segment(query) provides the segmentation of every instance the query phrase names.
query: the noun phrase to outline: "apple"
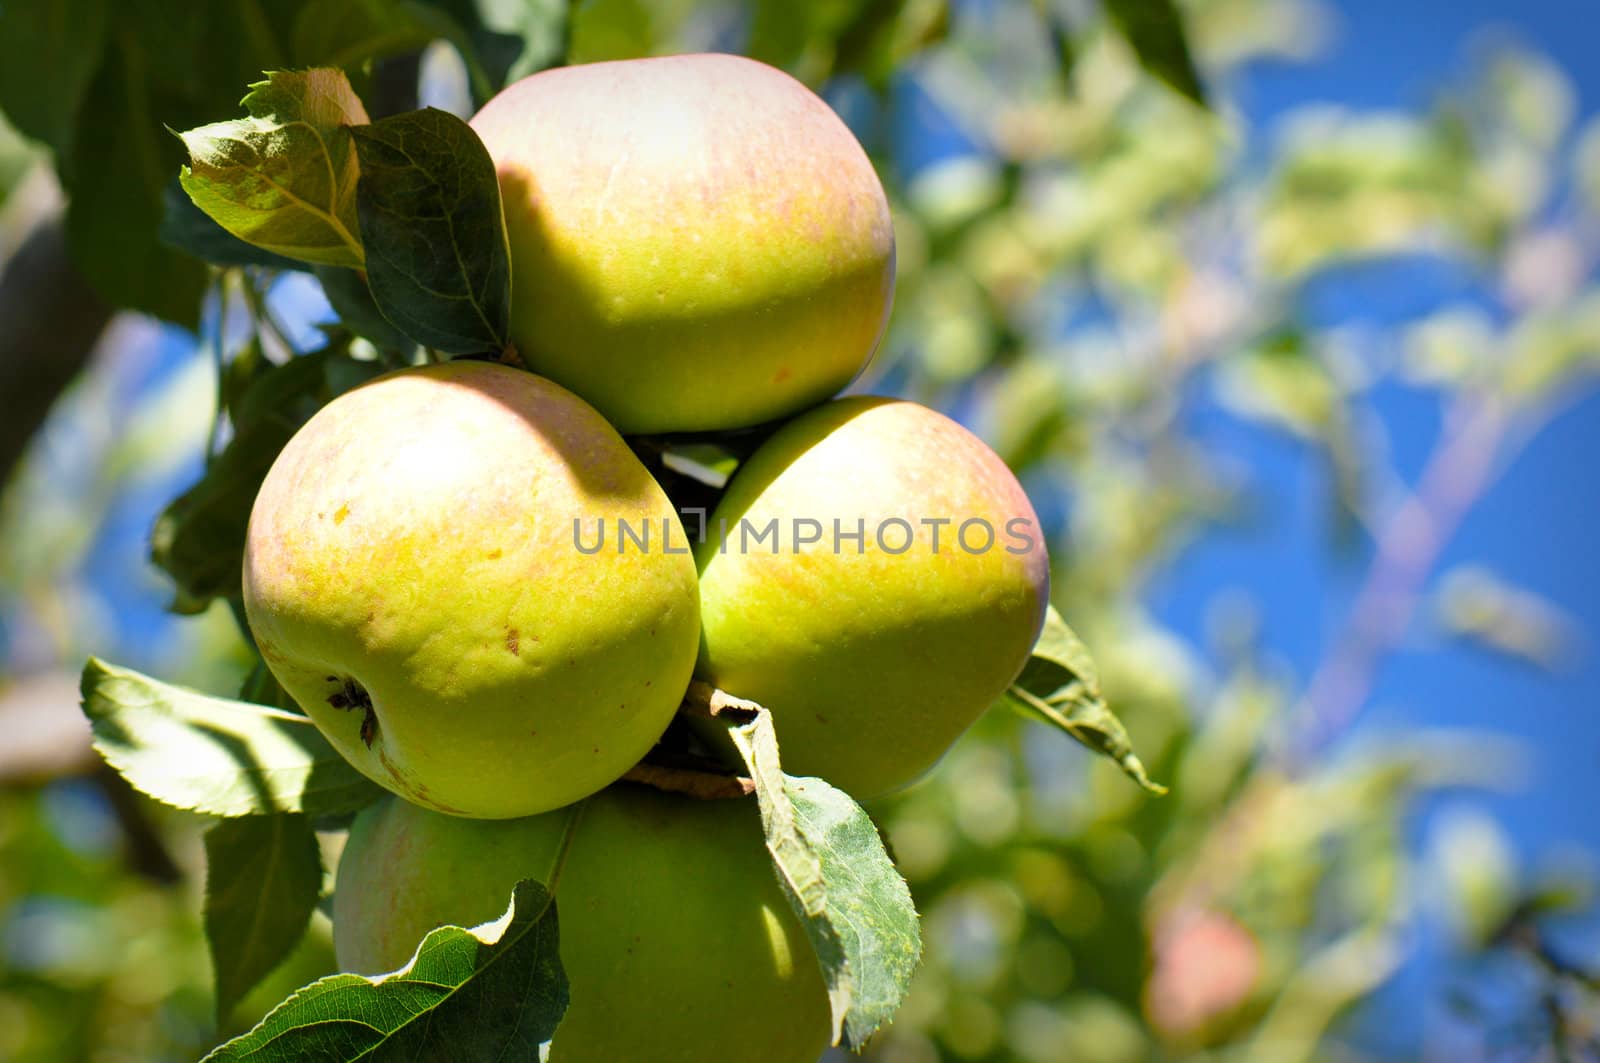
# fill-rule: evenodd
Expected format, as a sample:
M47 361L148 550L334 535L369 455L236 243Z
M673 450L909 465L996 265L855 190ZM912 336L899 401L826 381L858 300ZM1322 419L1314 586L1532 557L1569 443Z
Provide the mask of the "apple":
M570 1004L551 1046L553 1063L610 1063L614 1061L814 1063L830 1040L829 1001L815 953L783 895L766 853L755 799L699 801L622 783L573 808L524 819L491 822L450 818L392 799L363 811L355 820L338 868L332 918L340 969L368 974L389 972L406 964L427 932L439 925L477 926L503 914L517 880L529 877L554 886L562 962L569 982ZM570 816L573 833L558 875L554 870Z
M650 748L671 720L691 675L698 639L696 572L682 528L665 494L613 429L586 403L548 380L509 367L470 361L396 371L339 397L318 412L288 443L266 476L250 515L244 559L244 605L251 631L271 672L334 745L363 774L409 800L455 815L494 818L528 815L570 803L616 780ZM649 551L619 542L591 552L602 519L613 536L619 519L653 534Z
M513 84L487 103L470 122L497 165L512 258L512 337L526 364L584 397L625 433L728 429L779 418L832 396L852 380L870 358L884 327L895 279L893 234L885 192L860 144L827 104L789 75L756 61L731 55L703 54L597 63L543 71Z
M698 673L728 692L770 708L787 772L821 777L862 799L897 789L921 776L1022 670L1042 624L1048 599L1049 565L1039 522L1021 486L994 451L953 420L913 402L858 396L827 403L791 421L765 442L736 473L697 545L703 634Z

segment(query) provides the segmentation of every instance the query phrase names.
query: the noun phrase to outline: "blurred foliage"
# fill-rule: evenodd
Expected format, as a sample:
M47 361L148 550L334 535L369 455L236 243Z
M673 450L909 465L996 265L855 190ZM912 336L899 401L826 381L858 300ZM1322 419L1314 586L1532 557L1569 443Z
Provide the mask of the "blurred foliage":
M1191 646L1160 626L1141 603L1148 585L1209 523L1250 519L1249 485L1229 458L1189 435L1187 414L1205 402L1298 440L1327 462L1329 546L1369 534L1381 545L1372 577L1412 606L1425 597L1441 630L1545 667L1579 646L1565 618L1482 568L1457 571L1431 593L1433 552L1389 556L1423 518L1458 519L1493 465L1534 435L1600 361L1600 119L1575 129L1572 86L1545 58L1510 46L1485 53L1422 114L1302 108L1269 135L1247 127L1229 102L1232 74L1249 61L1310 55L1324 17L1306 0L1190 0L1184 49L1129 22L1140 5L988 0L749 0L387 4L372 0L330 25L285 3L276 40L295 63L344 61L364 93L393 55L439 37L462 48L474 94L567 48L572 62L699 48L746 50L824 89L878 162L896 212L900 278L891 327L863 388L895 391L958 413L1017 469L1054 530L1056 604L1095 651L1103 689L1167 797L1157 799L1022 715L991 712L925 784L873 806L924 915L928 957L899 1020L867 1048L870 1060L1305 1061L1347 1057L1345 1017L1404 963L1424 913L1443 909L1464 988L1451 999L1462 1054L1490 1057L1509 1042L1533 1058L1595 1058L1600 1009L1595 963L1558 945L1562 914L1590 905L1583 871L1549 882L1525 872L1492 821L1448 820L1420 852L1407 840L1407 816L1421 796L1446 788L1504 784L1507 750L1456 734L1326 750L1363 695L1361 679L1404 623L1391 617L1329 650L1329 680L1286 675L1240 603L1219 603L1215 647ZM216 1039L199 908L199 818L145 809L184 875L176 888L128 872L123 840L87 781L0 791L0 1059L187 1059ZM198 474L185 458L213 448L209 368L201 362L133 389L127 360L100 363L58 414L0 508L0 633L17 673L107 650L120 638L86 558L124 497ZM1303 320L1306 286L1372 257L1440 261L1472 277L1483 296L1360 336ZM111 50L97 16L73 24L60 9L52 96L20 109L0 77L0 101L18 129L53 149L68 191L83 187L85 124L72 102L112 88L93 62L139 62L162 21L116 30L140 46ZM285 328L238 293L270 287L270 271L231 270L207 306L207 349L238 378L286 358ZM1431 392L1445 413L1438 453L1414 491L1399 482L1369 396L1393 380ZM234 691L252 663L219 602L160 649L162 675L207 689ZM166 78L187 109L151 115L176 128L227 115L256 68L233 44L196 79ZM293 959L237 1009L234 1028L332 964L321 919ZM39 165L37 152L0 126L0 192ZM175 158L141 192L136 218L152 238ZM161 44L172 71L210 38L193 27ZM933 114L939 152L927 160L898 131ZM138 112L116 119L116 134L178 148ZM372 33L401 7L407 34ZM197 610L226 580L179 598ZM131 563L116 579L155 581Z

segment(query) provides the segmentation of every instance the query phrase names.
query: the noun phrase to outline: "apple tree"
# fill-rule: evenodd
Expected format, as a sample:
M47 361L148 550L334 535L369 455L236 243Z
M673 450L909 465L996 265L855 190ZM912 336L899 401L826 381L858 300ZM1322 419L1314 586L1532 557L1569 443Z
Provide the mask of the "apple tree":
M1230 409L1325 456L1332 523L1396 543L1423 517L1445 531L1485 489L1492 464L1541 425L1599 348L1592 292L1581 283L1513 302L1513 327L1450 311L1407 332L1408 364L1454 411L1425 481L1387 522L1366 507L1377 460L1357 425L1365 383L1295 303L1322 269L1447 238L1448 253L1510 266L1532 252L1540 197L1514 175L1571 166L1592 215L1598 156L1537 117L1560 77L1528 54L1496 58L1506 99L1469 97L1399 129L1353 119L1285 144L1249 176L1217 86L1237 63L1293 45L1296 5L1274 1L1074 4L477 2L172 6L75 1L0 6L0 108L18 136L6 187L46 159L66 202L18 243L0 280L0 350L18 413L0 431L12 513L43 495L25 447L115 311L136 311L194 331L214 370L207 394L169 400L202 427L203 469L161 508L148 549L197 641L180 667L135 669L77 638L80 700L93 742L42 773L87 776L117 810L140 881L204 883L201 895L153 900L111 874L107 906L159 908L144 950L106 959L73 990L24 998L42 1016L0 1049L26 1059L106 1050L59 1019L90 999L115 1014L157 952L210 962L174 970L177 1030L136 1023L141 1055L234 1058L814 1059L835 1047L885 1059L1314 1058L1336 1019L1395 970L1412 864L1399 831L1407 802L1434 787L1478 782L1483 748L1418 741L1340 759L1326 753L1364 699L1397 600L1413 610L1437 555L1380 551L1352 631L1303 692L1275 667L1246 614L1223 626L1227 665L1210 676L1141 605L1151 574L1236 501L1214 455L1184 430L1185 395L1206 372ZM1537 937L1548 913L1573 903L1560 884L1483 883L1459 873L1471 948L1511 950L1543 979L1554 1043L1593 1005L1592 977ZM989 134L985 152L912 168L893 128L921 92ZM1455 587L1459 634L1531 656L1513 592L1485 579ZM1051 308L1064 287L1089 291L1114 328L1076 330ZM19 868L49 864L47 833L19 830L0 845ZM18 568L41 556L42 534L17 538ZM850 383L900 400L833 397Z

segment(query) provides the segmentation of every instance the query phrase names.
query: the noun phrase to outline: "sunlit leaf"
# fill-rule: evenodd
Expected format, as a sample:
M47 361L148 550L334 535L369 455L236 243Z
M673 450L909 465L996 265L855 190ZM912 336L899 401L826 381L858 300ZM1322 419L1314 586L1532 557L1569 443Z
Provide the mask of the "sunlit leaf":
M356 193L359 165L350 140L350 128L368 122L366 112L341 70L317 69L301 72L275 72L253 86L242 102L250 117L199 127L180 134L191 160L181 176L183 188L203 211L240 239L278 254L316 264L358 267L365 261L357 224Z
M1100 689L1098 672L1088 650L1052 605L1028 663L1004 696L1009 704L1028 715L1059 728L1090 749L1110 758L1133 780L1151 793L1164 794L1167 788L1151 781L1121 721L1112 713Z
M755 785L767 847L779 878L818 955L829 991L835 1042L858 1048L895 1013L904 999L922 952L917 914L906 883L894 867L870 818L849 796L820 779L783 775L770 714L763 708L718 694L747 719L729 730Z
M180 181L176 177L167 185L163 199L163 212L158 234L162 244L218 266L255 266L280 270L305 268L303 263L250 244L231 234L197 206L183 189Z
M207 695L165 683L91 657L82 676L83 710L91 722L95 750L135 788L163 803L185 810L226 817L286 813L329 814L358 809L374 801L382 791L350 767L305 716Z
M568 1004L567 980L559 958L556 904L536 881L519 882L508 910L500 919L471 930L448 926L430 932L409 964L394 974L372 978L351 974L334 974L300 990L275 1009L252 1030L211 1052L206 1061L294 1062L308 1060L542 1060Z

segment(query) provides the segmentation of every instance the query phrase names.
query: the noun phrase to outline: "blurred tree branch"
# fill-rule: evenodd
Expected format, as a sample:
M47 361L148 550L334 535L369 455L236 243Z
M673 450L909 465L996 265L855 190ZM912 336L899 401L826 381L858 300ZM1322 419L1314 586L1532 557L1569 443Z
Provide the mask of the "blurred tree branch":
M1367 699L1377 667L1409 626L1420 602L1424 585L1459 524L1488 487L1503 456L1503 444L1511 417L1504 403L1493 396L1456 411L1456 425L1440 438L1413 492L1399 504L1377 533L1374 558L1354 601L1344 627L1312 677L1292 725L1298 729L1285 752L1293 764L1303 764L1348 727Z
M5 415L0 421L0 484L6 482L54 403L87 362L111 315L111 309L95 294L69 257L62 217L59 211L38 222L0 271L0 381L4 381Z

